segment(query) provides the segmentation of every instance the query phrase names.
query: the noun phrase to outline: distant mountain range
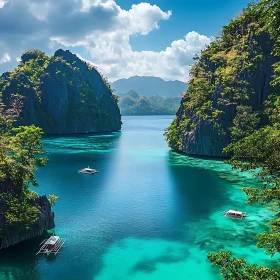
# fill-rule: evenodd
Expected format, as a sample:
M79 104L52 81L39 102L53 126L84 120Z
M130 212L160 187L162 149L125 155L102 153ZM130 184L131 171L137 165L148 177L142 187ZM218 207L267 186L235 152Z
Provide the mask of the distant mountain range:
M181 97L167 98L160 97L159 95L155 95L151 97L141 96L135 91L131 90L124 96L120 98L119 103L120 110L122 115L175 115L175 114L179 107L181 99Z
M135 90L138 94L146 97L150 97L156 95L163 97L176 97L181 96L182 93L186 92L187 88L187 84L180 81L165 81L161 78L149 76L136 76L126 79L121 79L111 83L112 88L116 91L115 94L121 97L125 96L129 90Z

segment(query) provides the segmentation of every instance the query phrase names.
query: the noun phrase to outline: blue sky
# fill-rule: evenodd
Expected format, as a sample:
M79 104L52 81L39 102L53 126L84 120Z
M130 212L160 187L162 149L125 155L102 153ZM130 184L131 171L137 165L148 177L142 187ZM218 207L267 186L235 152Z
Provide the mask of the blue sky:
M15 68L23 51L37 48L51 55L59 48L68 49L75 53L83 59L92 62L111 81L136 75L157 76L167 80L179 80L187 82L189 78L188 74L193 61L193 56L198 53L209 44L225 24L245 7L249 1L245 0L217 0L213 1L205 0L152 0L148 2L144 2L137 0L15 0L0 0L0 73Z
M146 36L132 36L130 41L134 50L148 50L161 51L171 44L173 41L183 37L187 32L194 31L207 36L216 36L221 29L222 26L227 24L231 18L232 18L242 10L251 1L245 0L216 0L212 1L208 0L155 0L153 1L148 1L152 4L158 5L162 10L172 10L172 15L170 19L160 24L160 29L155 30ZM130 8L132 4L140 3L143 1L125 0L117 0L116 2L126 9Z

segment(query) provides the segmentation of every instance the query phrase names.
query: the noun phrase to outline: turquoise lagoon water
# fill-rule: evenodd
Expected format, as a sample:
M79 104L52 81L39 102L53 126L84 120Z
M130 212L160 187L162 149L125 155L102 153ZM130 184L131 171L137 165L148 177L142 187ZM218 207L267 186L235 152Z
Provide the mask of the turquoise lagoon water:
M36 190L41 194L55 194L61 197L55 207L56 233L68 240L58 256L35 256L43 236L4 250L0 254L0 279L78 279L117 280L134 279L138 280L175 279L200 279L204 280L220 279L218 268L212 268L206 257L209 251L230 250L237 256L246 257L249 262L266 265L267 259L262 249L256 249L253 236L263 229L267 214L256 206L246 205L243 193L239 191L240 187L259 184L251 174L232 171L229 166L218 160L188 157L170 151L165 142L163 132L172 120L171 116L151 116L147 117L123 117L123 132L100 135L93 135L44 138L44 144L50 155L48 166L38 171L36 176L41 186ZM251 214L247 220L237 221L221 217L220 212L233 207ZM89 165L99 170L98 174L91 176L77 173L77 170Z

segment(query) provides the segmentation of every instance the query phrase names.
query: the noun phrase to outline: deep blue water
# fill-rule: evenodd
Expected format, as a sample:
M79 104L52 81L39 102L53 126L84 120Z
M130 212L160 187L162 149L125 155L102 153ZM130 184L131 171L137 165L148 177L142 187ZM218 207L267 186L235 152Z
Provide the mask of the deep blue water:
M164 129L172 120L172 116L149 116L145 117L123 117L123 132L106 134L60 137L49 137L44 139L45 148L49 153L50 158L47 167L41 169L36 173L40 186L37 190L40 194L54 194L60 197L55 208L56 234L67 239L65 246L57 257L35 256L42 236L0 252L0 279L100 279L104 280L145 279L220 279L218 270L211 267L206 258L208 252L223 249L230 249L237 255L247 257L249 261L265 264L266 260L262 250L256 249L253 237L263 226L263 216L259 208L246 205L244 195L237 188L257 182L250 174L241 174L220 161L188 157L170 151L163 137ZM229 208L235 208L252 213L251 217L245 221L233 221L222 218L219 212ZM97 169L100 173L93 175L78 174L76 170L88 166Z

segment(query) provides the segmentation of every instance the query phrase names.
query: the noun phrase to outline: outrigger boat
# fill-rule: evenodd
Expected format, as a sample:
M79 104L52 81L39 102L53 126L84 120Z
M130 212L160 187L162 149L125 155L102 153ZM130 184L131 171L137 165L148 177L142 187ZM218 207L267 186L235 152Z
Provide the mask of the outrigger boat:
M222 215L227 218L237 219L241 219L245 218L249 216L249 214L245 212L241 212L236 210L228 210L221 212Z
M100 172L95 169L92 169L89 167L86 168L84 168L78 171L78 173L90 174L94 174Z
M58 236L52 236L48 239L46 239L38 246L41 246L39 251L38 251L36 255L41 254L46 254L48 255L53 254L57 255L59 251L62 247L66 240L66 239L61 238Z

